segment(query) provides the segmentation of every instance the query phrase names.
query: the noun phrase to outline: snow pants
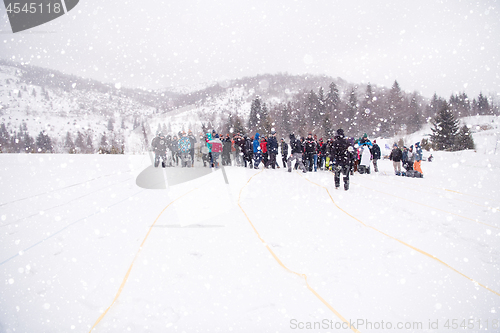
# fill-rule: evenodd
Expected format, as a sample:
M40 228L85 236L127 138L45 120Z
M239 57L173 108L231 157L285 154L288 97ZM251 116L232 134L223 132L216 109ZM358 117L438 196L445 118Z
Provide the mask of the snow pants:
M272 168L273 169L277 168L276 167L276 153L269 153L270 158L269 163L269 164Z
M262 159L262 152L258 152L254 153L254 168L257 169L258 169L260 163Z
M415 161L413 165L413 169L423 174L422 170L421 169L421 161Z
M335 186L337 189L340 185L340 176L341 172L343 174L344 186L344 190L348 191L349 187L349 183L350 167L349 165L336 165L334 168L334 178Z
M402 162L398 161L399 162L393 161L393 165L394 169L396 175L400 175L401 173L401 163Z
M288 172L291 172L291 169L292 161L296 161L303 172L307 172L305 167L302 161L302 154L300 153L292 153L288 159L287 164Z
M166 165L167 160L166 156L166 152L155 152L155 157L154 166L157 167L159 166L160 159L162 159L162 167L165 167Z

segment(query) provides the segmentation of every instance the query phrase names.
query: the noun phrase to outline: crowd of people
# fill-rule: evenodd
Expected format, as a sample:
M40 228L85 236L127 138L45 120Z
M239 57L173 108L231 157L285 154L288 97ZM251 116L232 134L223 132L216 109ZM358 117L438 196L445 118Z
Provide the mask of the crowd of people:
M335 187L340 188L340 176L343 175L344 190L349 190L349 176L355 172L371 174L371 164L374 172L378 172L378 161L381 157L381 150L375 139L371 141L365 133L360 139L345 137L343 129L337 129L335 137L324 140L310 133L305 137L297 138L294 134L290 134L288 144L283 137L278 142L276 131L272 130L270 134L262 136L258 133L251 137L239 133L220 135L215 131L202 134L199 138L198 152L204 167L237 166L259 169L261 162L264 168L280 169L277 158L280 154L282 165L288 172L299 168L305 173L320 170L327 170L334 173ZM194 165L197 140L191 131L187 133L179 131L178 136L166 136L160 133L153 139L152 146L155 156L155 167L158 167L161 159L162 167L178 166L180 161L182 167L190 167ZM422 158L422 150L419 142L414 146L399 148L395 143L389 157L393 162L395 175L407 175L411 172L414 177L421 177L422 173L420 162ZM401 162L403 167L407 171L401 171Z

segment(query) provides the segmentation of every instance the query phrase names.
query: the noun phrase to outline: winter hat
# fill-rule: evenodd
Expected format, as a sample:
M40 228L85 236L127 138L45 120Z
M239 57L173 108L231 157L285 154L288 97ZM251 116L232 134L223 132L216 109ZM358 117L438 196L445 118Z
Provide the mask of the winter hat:
M272 131L271 132L272 135L276 134L276 131L274 130Z
M363 138L367 138L367 134L365 133L364 132Z
M344 136L344 132L343 129L339 129L338 128L337 133L339 136Z
M376 140L373 140L373 143L376 143Z
M294 134L290 134L289 137L290 139L294 139L295 138Z
M219 134L215 134L215 138L219 138Z

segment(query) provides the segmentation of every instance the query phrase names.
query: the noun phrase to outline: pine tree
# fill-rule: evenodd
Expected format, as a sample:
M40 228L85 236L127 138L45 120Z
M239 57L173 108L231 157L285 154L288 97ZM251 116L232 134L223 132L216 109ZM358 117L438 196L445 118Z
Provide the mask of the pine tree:
M32 153L36 152L36 149L35 142L34 138L30 136L28 132L26 132L25 135L24 145L24 149L26 153Z
M37 151L41 153L53 152L53 147L51 138L45 132L41 131L37 137L36 141Z
M106 133L103 133L101 137L99 148L99 154L109 154L109 152L108 145L109 147L108 141L106 135Z
M261 117L262 110L261 101L259 96L257 96L252 102L250 112L248 123L248 127L249 131L253 131L254 132L259 130L260 129Z
M76 153L75 148L75 144L74 144L72 136L70 132L68 131L66 135L65 140L64 147L67 148L68 152L68 153L72 154Z
M472 134L469 129L466 125L463 125L460 129L457 135L456 140L455 147L456 145L456 150L460 150L475 149L475 146Z
M432 132L431 138L435 149L440 150L453 150L458 131L458 120L456 120L454 114L450 109L448 103L444 102L441 108L432 122L433 128L431 128Z
M113 131L114 129L114 121L111 117L108 121L107 128L109 131Z
M87 133L86 137L85 152L88 153L94 153L94 149L93 144L92 135L91 133Z
M483 96L482 92L480 92L477 102L477 113L481 115L487 115L492 114L488 99L484 96Z
M364 96L362 103L361 101L360 116L358 121L359 123L359 128L361 132L369 132L372 130L371 121L374 115L375 115L373 105L374 107L374 96L372 88L369 82ZM375 132L372 133L375 134Z
M261 134L265 135L271 132L272 125L272 121L270 117L268 109L266 103L263 103L262 106L261 119L260 126L259 130Z
M414 93L411 98L409 106L409 115L407 123L407 129L409 133L412 133L417 131L421 128L423 124L423 120L421 115L422 113L419 104L417 100L417 95L418 94Z
M357 126L358 104L356 92L356 87L353 87L349 95L349 99L346 106L345 122L345 126L344 127L350 131L348 132L353 132L357 131L358 126Z
M83 153L85 151L85 147L84 138L81 132L79 130L77 133L77 136L75 140L75 147L77 148L79 152Z

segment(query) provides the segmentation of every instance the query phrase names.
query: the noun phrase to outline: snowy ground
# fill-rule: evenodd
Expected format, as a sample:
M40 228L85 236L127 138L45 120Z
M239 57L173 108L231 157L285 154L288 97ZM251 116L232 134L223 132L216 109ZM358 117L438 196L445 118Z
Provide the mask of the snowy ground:
M150 164L149 156L39 155L0 154L0 332L89 332L95 324L95 332L353 332L386 332L390 323L393 332L467 332L500 332L500 154L466 152L434 153L435 161L422 163L425 179L393 177L391 161L379 161L381 173L353 176L349 192L334 190L332 175L327 172L288 174L284 169L259 171L234 167L226 167L229 185L225 184L221 171L163 190L147 190L137 187L135 177ZM343 322L341 318L356 324L351 330Z

